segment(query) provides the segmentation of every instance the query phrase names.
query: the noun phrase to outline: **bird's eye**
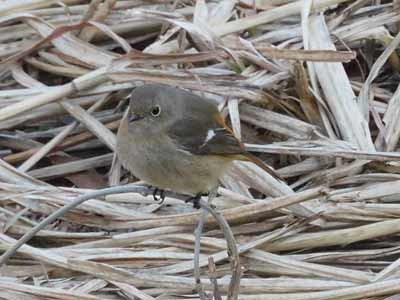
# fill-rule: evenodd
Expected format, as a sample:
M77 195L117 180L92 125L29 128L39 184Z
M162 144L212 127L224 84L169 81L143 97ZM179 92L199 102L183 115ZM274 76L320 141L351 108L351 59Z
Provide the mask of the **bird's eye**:
M152 116L156 117L160 115L161 111L161 110L160 106L156 105L156 106L152 108L151 113Z

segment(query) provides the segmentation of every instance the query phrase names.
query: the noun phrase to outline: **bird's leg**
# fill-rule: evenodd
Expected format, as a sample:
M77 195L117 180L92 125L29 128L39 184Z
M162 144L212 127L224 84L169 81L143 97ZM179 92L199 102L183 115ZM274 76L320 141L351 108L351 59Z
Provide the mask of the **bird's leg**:
M164 202L165 198L165 191L162 189L160 189L156 187L155 188L152 195L153 195L154 202L155 201L160 201L159 204L162 204ZM159 193L159 198L158 196Z
M161 204L165 201L165 196L166 198L165 194L165 190L161 189L160 192L160 197L161 201L158 203Z
M153 198L154 201L158 201L157 197L158 189L159 188L155 187L152 194Z
M199 202L203 194L201 193L200 193L196 194L196 195L185 200L185 203L192 202L193 202L193 208L199 209L200 207Z

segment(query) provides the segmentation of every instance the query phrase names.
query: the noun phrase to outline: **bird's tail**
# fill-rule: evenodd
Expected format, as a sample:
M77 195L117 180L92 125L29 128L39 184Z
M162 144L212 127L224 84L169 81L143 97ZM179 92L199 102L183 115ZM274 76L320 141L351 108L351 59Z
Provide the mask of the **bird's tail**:
M277 174L275 170L260 159L257 157L249 153L246 153L244 156L245 159L244 160L252 162L261 168L277 180L280 181L284 182L284 180Z

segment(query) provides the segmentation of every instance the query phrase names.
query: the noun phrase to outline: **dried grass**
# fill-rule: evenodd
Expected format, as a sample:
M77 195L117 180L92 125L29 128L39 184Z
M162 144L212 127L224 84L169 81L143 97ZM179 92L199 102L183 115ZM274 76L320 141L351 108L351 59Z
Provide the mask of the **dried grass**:
M241 269L239 299L397 299L400 292L399 270L400 190L399 118L400 114L399 55L400 1L339 0L143 1L125 0L6 1L0 2L0 226L0 248L3 253L44 218L79 196L107 186L135 181L116 163L112 166L116 130L125 107L126 97L132 88L145 82L157 82L186 88L215 100L246 147L274 166L287 183L276 181L258 167L240 162L224 178L213 203L229 223L236 240ZM41 231L0 269L0 299L199 299L194 274L194 230L201 214L172 195L160 204L143 195L129 192L86 201ZM206 296L217 300L229 297L232 273L224 235L213 217L205 218L199 258L200 282Z

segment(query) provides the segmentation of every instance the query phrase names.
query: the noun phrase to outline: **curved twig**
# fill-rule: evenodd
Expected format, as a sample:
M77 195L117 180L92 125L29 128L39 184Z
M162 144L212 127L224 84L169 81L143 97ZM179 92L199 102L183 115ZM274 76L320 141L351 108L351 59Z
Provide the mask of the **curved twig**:
M35 236L35 234L51 223L82 203L88 200L112 194L134 192L146 195L153 194L154 188L143 186L117 186L95 191L79 196L75 200L59 209L51 214L26 233L11 247L0 257L0 267L8 261L8 259L14 255L20 247L26 243ZM228 253L231 259L232 267L232 276L228 293L228 299L237 300L239 290L241 270L237 245L229 225L223 217L220 212L215 211L208 203L201 199L198 204L203 208L205 212L209 212L216 220L224 234L228 247ZM185 200L188 196L171 192L167 192L166 195L176 197L174 198Z
M203 209L208 211L216 220L224 234L224 236L227 242L228 252L228 256L230 257L232 270L232 275L229 287L227 298L229 300L237 300L238 298L240 285L241 271L241 267L240 262L239 253L236 241L229 225L220 212L217 211L208 204L204 200L200 200L199 204Z
M199 260L200 256L201 241L201 237L203 229L204 224L208 214L207 210L203 209L201 214L199 220L198 224L195 230L195 239L194 260L194 275L196 287L198 293L201 300L204 300L209 299L208 298L204 291L200 276L200 264Z
M78 197L73 201L54 212L47 217L29 231L22 236L19 240L0 257L0 267L7 262L9 258L13 256L21 246L28 242L28 241L34 237L34 235L48 225L64 215L69 211L87 200L95 198L112 194L133 192L140 193L146 195L151 194L155 189L143 186L118 186L116 187L106 188L82 195ZM167 195L172 196L179 199L185 199L188 197L179 194L168 192Z
M194 263L194 275L196 286L199 296L201 300L205 300L209 298L205 293L201 282L200 273L200 257L201 239L204 223L207 221L208 210L203 208L202 213L200 217L199 222L195 231L195 240ZM217 187L216 189L211 190L208 197L208 204L211 205L212 201L217 194Z

